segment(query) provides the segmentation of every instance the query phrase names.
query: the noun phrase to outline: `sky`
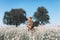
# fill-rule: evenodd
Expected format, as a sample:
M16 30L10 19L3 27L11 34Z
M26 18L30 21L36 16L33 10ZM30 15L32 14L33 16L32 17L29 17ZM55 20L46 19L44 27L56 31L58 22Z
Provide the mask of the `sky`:
M3 20L4 12L9 11L12 9L18 8L22 8L26 11L27 15L27 17L32 16L33 16L34 12L36 12L38 7L43 6L47 9L49 13L48 14L50 17L50 21L49 19L50 23L50 24L55 25L60 25L60 0L0 0L0 26L4 25L3 22Z

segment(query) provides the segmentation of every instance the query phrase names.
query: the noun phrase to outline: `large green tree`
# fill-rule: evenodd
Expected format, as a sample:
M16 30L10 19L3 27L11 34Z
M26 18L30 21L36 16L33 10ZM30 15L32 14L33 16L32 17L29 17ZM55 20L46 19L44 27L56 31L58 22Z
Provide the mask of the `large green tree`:
M25 9L24 11L21 7L20 9L11 9L11 11L7 12L5 12L3 20L3 23L9 25L16 25L16 27L22 23L24 23L25 22L27 18L26 19L26 14Z
M43 7L38 7L36 12L35 12L33 16L35 20L35 22L38 21L36 24L38 25L37 23L41 24L40 25L44 25L48 23L49 23L49 18L50 20L48 13L48 12L46 8L42 6Z

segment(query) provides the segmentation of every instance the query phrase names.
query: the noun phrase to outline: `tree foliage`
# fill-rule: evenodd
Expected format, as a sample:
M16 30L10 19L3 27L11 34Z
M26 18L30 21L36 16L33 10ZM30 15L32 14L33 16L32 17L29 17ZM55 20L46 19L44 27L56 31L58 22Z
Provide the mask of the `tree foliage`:
M26 14L25 9L24 11L21 7L20 9L11 9L11 11L7 12L5 12L3 20L3 23L9 25L16 25L16 27L22 23L24 23L25 22L27 18L26 19Z
M38 24L44 25L48 23L49 23L49 18L50 20L47 9L46 8L42 6L43 7L38 7L36 12L35 12L33 16L35 20L35 22L38 21L40 23ZM38 25L37 22L36 24Z

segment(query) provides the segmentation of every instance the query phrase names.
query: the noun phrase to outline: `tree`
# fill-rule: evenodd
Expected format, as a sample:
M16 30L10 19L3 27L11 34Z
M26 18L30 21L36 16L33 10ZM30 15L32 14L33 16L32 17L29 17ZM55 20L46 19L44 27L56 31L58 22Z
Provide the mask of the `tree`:
M33 26L37 26L36 27L39 25L39 21L34 21L33 24Z
M7 12L5 12L3 20L3 23L9 25L16 25L16 27L22 23L24 23L25 22L27 18L26 17L26 12L21 8L19 9L11 9L11 11Z
M50 20L48 13L48 12L46 8L42 6L43 7L38 7L36 12L35 12L33 16L35 20L35 22L38 21L40 25L44 25L48 23L49 23L49 18ZM38 24L37 23L37 25L38 25Z

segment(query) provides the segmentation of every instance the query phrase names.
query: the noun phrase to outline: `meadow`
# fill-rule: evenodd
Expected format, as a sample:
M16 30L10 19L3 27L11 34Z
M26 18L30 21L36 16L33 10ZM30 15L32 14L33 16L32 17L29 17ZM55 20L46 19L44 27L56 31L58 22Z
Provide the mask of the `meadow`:
M26 31L26 30L25 26L24 28L18 27L4 27L0 28L0 40L60 40L60 27L49 27L41 26L39 27L35 27L37 31L34 35L35 36L32 36L36 38L32 38L29 36L28 35Z

